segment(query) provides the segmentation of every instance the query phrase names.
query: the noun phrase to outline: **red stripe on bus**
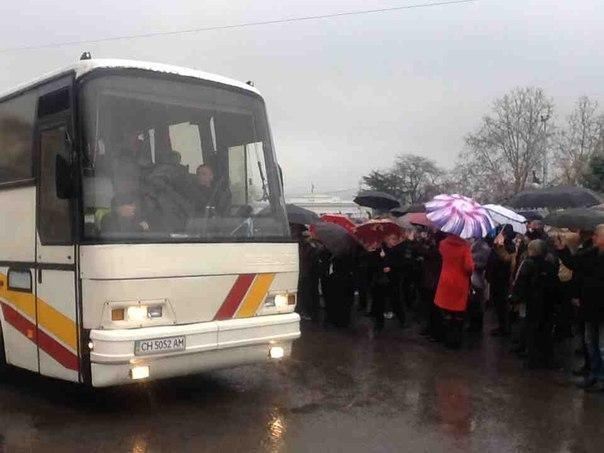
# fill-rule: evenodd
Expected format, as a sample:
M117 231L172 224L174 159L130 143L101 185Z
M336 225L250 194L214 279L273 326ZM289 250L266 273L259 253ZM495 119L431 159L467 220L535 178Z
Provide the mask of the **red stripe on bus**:
M45 352L55 360L65 367L65 368L77 371L79 370L79 362L78 357L43 331L38 329L38 346Z
M213 320L220 320L231 319L235 314L244 297L249 289L255 277L255 274L240 274L238 277L223 303L216 314Z
M2 310L5 320L12 326L35 344L64 367L75 371L79 371L79 361L77 356L43 331L39 329L30 321L9 305L2 303Z
M33 342L37 344L36 332L37 334L37 329L35 325L9 305L2 303L2 310L4 317L5 321L6 321L17 330Z

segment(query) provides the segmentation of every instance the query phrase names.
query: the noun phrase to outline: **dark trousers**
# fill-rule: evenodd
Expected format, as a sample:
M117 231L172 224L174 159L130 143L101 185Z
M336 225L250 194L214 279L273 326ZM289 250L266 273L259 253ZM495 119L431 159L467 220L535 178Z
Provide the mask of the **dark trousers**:
M604 380L604 368L600 342L600 334L604 326L604 321L594 320L596 321L586 321L585 340L587 346L590 362L589 360L590 370L590 377L595 379Z
M310 316L314 319L317 319L319 311L319 276L315 272L302 277L299 282L298 297L298 304L296 308L296 312Z
M552 337L553 323L548 319L531 319L530 314L526 320L526 346L528 361L528 365L532 367L547 367L552 365L553 355L553 335Z
M510 310L508 299L508 295L507 286L497 283L492 288L491 299L495 307L498 323L498 327L503 333L508 333L510 328L509 318Z
M442 309L441 310L441 315L443 334L443 339L447 347L458 349L461 346L463 338L463 330L465 314L464 312L458 312Z
M573 288L571 282L564 282L560 284L560 303L556 306L554 322L555 325L554 332L555 339L560 340L572 337L572 328L574 316L573 307L571 301Z
M372 287L372 313L375 319L375 326L376 330L381 330L384 326L384 313L386 309L387 302L389 302L392 309L401 324L405 324L405 313L400 295L400 288L397 281L389 284L374 284Z
M347 327L350 323L351 310L354 299L354 285L352 276L347 273L333 273L322 280L322 284L324 292L326 308L326 318L328 322L338 327Z
M355 285L358 292L359 298L359 309L363 311L367 310L369 305L368 301L369 285L369 279L368 270L366 266L359 266L355 272Z
M445 338L445 331L446 333L445 325L443 317L443 313L441 309L433 303L431 307L430 314L430 336L438 341L443 341Z
M576 308L576 333L579 337L581 341L581 348L583 353L584 361L584 365L585 369L590 369L590 356L588 346L586 340L586 325L585 316L581 308Z
M484 297L485 292L484 289L476 288L473 287L471 290L470 298L468 306L468 313L469 325L468 330L474 332L478 332L482 331L483 326L484 312Z
M402 299L407 308L413 309L417 298L417 281L414 277L414 273L410 272L406 273L400 283Z
M423 329L427 334L432 334L433 330L433 314L434 306L435 289L431 288L427 288L423 287L425 288L420 288L420 303L418 312Z

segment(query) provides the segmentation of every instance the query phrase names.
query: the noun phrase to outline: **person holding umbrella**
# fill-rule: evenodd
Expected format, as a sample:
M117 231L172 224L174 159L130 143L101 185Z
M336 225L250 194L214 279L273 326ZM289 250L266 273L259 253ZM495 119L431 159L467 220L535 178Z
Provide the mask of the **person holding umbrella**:
M354 273L358 243L351 233L341 226L333 223L325 222L320 222L310 227L311 235L322 243L331 256L331 261L321 279L321 285L324 296L327 322L337 327L347 327L350 322L351 309L354 301Z
M600 344L601 332L604 326L604 224L600 224L594 229L593 244L590 248L585 248L572 255L560 237L556 237L555 245L558 250L560 259L567 267L573 271L577 282L575 296L576 296L585 316L585 339L589 356L589 372L584 381L578 385L587 390L593 390L604 391L604 367Z
M494 228L494 223L487 211L472 199L459 195L453 195L439 195L426 204L427 218L444 233L448 233L446 238L440 243L439 249L442 259L442 267L435 297L435 305L441 309L443 323L444 335L447 346L457 348L461 346L464 319L470 293L470 281L474 268L471 246L466 239L486 236L488 232Z
M402 229L395 223L388 220L377 220L358 226L355 233L359 240L369 252L367 256L371 277L372 313L375 319L374 334L382 331L384 327L384 315L387 301L389 302L401 325L404 326L405 320L405 312L402 304L400 287L401 275L401 258L397 248L404 239Z
M436 340L441 340L439 326L440 313L434 302L442 264L442 260L439 250L439 243L445 237L444 233L428 230L421 233L418 242L418 248L419 262L421 269L421 276L419 284L420 300L419 311L423 326L421 332L421 336L428 336Z
M470 279L474 269L474 264L470 244L465 240L450 233L439 245L439 251L442 258L442 267L435 297L435 304L441 309L442 315L444 338L447 346L457 348L461 346L463 325L470 292Z

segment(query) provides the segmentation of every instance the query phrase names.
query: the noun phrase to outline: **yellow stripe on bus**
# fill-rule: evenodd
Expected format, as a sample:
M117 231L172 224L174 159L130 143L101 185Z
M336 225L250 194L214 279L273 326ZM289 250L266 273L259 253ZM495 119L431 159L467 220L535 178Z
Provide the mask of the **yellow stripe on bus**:
M77 331L75 322L38 297L37 299L37 325L55 337L74 350L77 350ZM29 317L34 324L36 324L36 299L32 293L9 290L7 284L7 278L5 274L0 274L0 296L13 306L21 313Z
M58 339L73 349L73 350L77 350L77 332L75 322L43 301L38 298L38 324Z
M255 279L236 315L237 318L253 317L257 312L260 305L264 300L274 279L275 274L258 274Z

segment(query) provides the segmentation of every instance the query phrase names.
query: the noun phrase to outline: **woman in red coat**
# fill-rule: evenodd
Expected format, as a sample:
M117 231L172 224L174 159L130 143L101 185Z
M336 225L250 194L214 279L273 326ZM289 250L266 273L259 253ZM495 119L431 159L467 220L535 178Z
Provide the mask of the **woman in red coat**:
M441 309L443 317L443 335L448 346L457 347L461 346L461 335L463 328L464 313L467 307L470 289L470 280L474 266L470 244L465 240L453 235L449 235L439 244L439 251L442 257L442 268L435 296L435 305Z

